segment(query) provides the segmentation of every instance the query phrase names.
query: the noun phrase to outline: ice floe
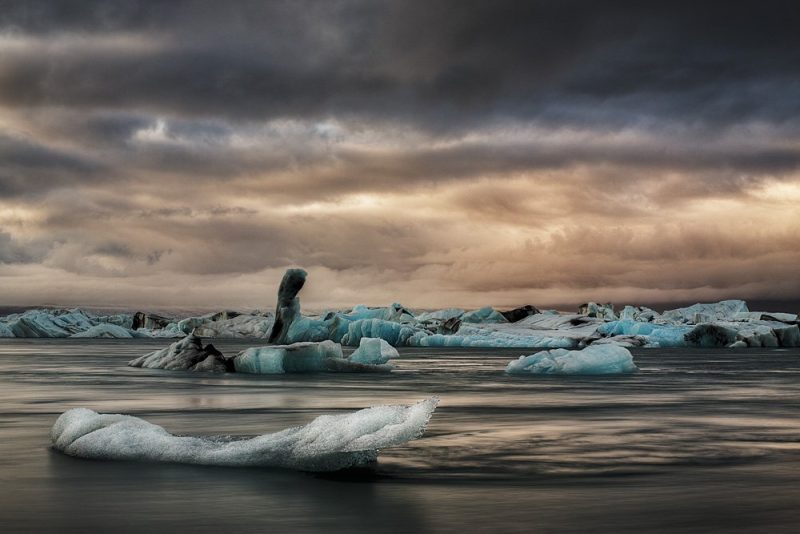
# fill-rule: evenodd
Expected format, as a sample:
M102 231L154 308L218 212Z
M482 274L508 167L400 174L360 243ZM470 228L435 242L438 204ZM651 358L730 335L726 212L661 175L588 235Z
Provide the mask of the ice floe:
M629 351L621 346L610 344L590 345L582 350L555 349L543 351L511 361L506 368L506 374L542 374L575 375L620 374L632 373L638 370Z
M222 355L213 345L209 344L204 346L201 338L193 334L190 334L183 339L174 343L163 349L144 355L129 362L128 366L147 368L173 370L212 371L223 372L233 370L233 364Z
M303 426L245 439L175 436L163 428L139 418L123 415L101 414L85 408L74 408L63 413L51 428L53 448L71 456L100 460L122 460L148 462L167 462L222 466L265 466L324 472L368 465L376 460L381 449L400 445L421 437L439 399L434 397L411 405L387 405L373 407L342 415L324 415Z

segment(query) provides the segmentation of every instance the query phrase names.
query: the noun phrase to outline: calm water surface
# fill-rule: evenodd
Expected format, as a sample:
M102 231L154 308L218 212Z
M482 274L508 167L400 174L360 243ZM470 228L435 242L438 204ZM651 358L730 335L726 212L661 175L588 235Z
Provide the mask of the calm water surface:
M164 340L7 340L0 342L0 531L5 532L253 532L320 531L343 532L630 532L653 531L800 532L800 349L702 350L640 350L633 352L641 373L618 377L508 377L502 373L507 362L526 351L489 349L404 349L392 375L299 375L277 376L212 375L127 368L127 360L170 343ZM324 476L279 470L90 461L68 457L49 449L49 430L58 415L68 408L84 406L97 411L137 415L179 434L250 436L304 423L321 414L344 412L376 404L413 402L433 394L442 399L424 438L405 447L386 450L373 470ZM260 342L220 341L214 344L226 354Z

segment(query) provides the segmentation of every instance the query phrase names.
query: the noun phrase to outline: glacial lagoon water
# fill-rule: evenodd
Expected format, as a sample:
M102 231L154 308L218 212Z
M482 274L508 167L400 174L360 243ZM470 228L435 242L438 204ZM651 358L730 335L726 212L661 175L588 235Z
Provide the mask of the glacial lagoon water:
M528 351L500 349L401 349L392 375L323 374L270 376L203 374L128 368L126 361L167 344L168 340L18 340L0 341L0 531L5 532L422 532L708 532L797 532L800 527L800 349L633 349L639 373L622 376L507 376L502 372L509 361ZM134 414L178 434L250 436L304 423L321 414L341 413L377 404L413 402L435 394L442 399L423 439L384 452L373 469L325 475L261 468L236 468L96 461L68 457L50 449L49 428L64 409L83 406L101 412ZM213 341L225 354L256 345L259 341Z

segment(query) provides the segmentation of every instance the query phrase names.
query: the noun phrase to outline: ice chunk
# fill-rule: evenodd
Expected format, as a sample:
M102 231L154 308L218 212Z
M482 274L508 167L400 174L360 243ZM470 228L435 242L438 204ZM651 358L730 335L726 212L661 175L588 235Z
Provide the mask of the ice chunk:
M366 319L379 319L387 321L402 322L412 322L416 320L413 314L399 303L394 303L385 308L372 308L362 305L357 305L350 312L344 315L353 320Z
M511 310L498 312L505 317L508 322L513 323L532 315L540 314L542 312L535 307L531 305L525 305Z
M563 347L577 347L578 339L562 336L552 336L530 332L524 332L474 330L462 328L458 334L452 335L433 334L429 335L421 333L416 334L408 339L408 345L412 346L433 347L465 347L488 348L521 348L544 347L554 348Z
M390 359L399 357L398 351L385 340L378 338L361 338L359 347L350 355L349 360L353 362L368 364L386 364Z
M574 350L558 349L543 351L527 356L522 356L508 364L506 372L510 374L552 374L573 375L586 374L590 375L599 374L616 374L631 373L638 370L629 351L625 347L609 344L591 345L581 350Z
M354 346L359 343L361 338L365 337L372 338L379 338L383 339L393 346L401 346L406 344L407 340L419 330L415 327L399 323L377 319L363 319L349 323L347 333L342 337L341 344L348 346Z
M241 440L220 439L172 435L163 428L133 416L102 414L83 408L71 409L61 415L53 426L51 435L54 448L71 456L93 459L183 463L222 466L268 466L313 471L333 471L370 464L376 460L380 449L400 445L421 436L438 402L435 397L414 404L378 406L348 414L320 416L307 425Z
M646 307L638 307L626 305L618 318L621 320L626 320L648 322L656 320L659 316L658 312Z
M508 323L508 320L499 312L488 306L483 308L465 313L461 318L462 322L467 323Z
M300 317L300 301L297 295L305 283L307 275L306 271L302 269L288 269L285 273L279 287L274 324L269 339L269 343L284 343L288 341L287 335L291 326L293 321Z
M16 337L12 331L5 323L1 322L0 323L0 338L11 338Z
M635 347L642 347L648 345L648 339L646 336L628 335L620 335L622 336L617 336L594 339L590 339L592 346L607 344L612 344L628 348Z
M722 325L709 323L699 324L693 328L690 332L686 333L684 337L689 346L704 347L725 347L736 341L737 335L737 331Z
M194 334L190 334L183 339L172 344L168 347L142 356L129 362L128 366L171 370L216 371L223 372L233 370L232 365L211 343L203 347L202 339Z
M275 374L324 371L328 369L325 360L331 358L343 359L341 345L329 340L321 342L303 342L286 345L280 345L248 348L234 357L234 367L237 372L256 374Z
M716 303L704 304L699 303L688 307L665 311L661 317L666 321L680 323L688 323L695 324L718 321L731 320L739 313L745 313L749 311L748 307L745 301L739 300L727 300Z
M71 335L91 328L95 324L82 310L77 309L68 311L62 310L29 310L21 314L17 314L7 318L7 326L13 333L15 337L26 338L56 338L67 337Z
M447 320L459 318L465 313L465 310L458 308L449 308L445 309L422 313L416 316L418 321L423 322L431 320L447 321Z
M616 320L616 316L614 312L614 307L612 303L598 304L594 302L589 302L579 306L579 314L589 317L610 320Z
M145 337L144 334L113 324L103 323L91 327L84 331L71 335L72 338L122 338Z

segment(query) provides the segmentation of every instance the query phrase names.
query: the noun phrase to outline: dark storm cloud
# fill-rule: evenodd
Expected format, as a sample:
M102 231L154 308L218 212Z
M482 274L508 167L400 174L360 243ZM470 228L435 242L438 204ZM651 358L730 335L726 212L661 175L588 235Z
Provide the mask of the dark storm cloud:
M83 156L48 147L31 140L6 135L0 131L0 198L22 196L57 187L64 187L81 183L92 183L99 178L100 165Z
M86 107L105 106L148 109L152 111L253 120L280 117L309 118L343 114L369 118L380 117L444 130L488 120L533 118L558 123L585 123L600 114L606 123L626 124L650 115L661 119L727 123L753 119L779 121L800 111L800 104L789 88L799 83L800 39L796 30L800 17L793 2L537 2L238 2L219 10L216 2L7 2L0 24L32 38L78 31L89 36L123 34L141 37L141 46L90 46L67 42L44 53L35 47L3 53L0 98L9 105L36 106L55 104Z
M45 256L49 249L48 244L41 242L33 242L23 243L13 238L10 234L0 230L0 264L23 264L41 261Z

